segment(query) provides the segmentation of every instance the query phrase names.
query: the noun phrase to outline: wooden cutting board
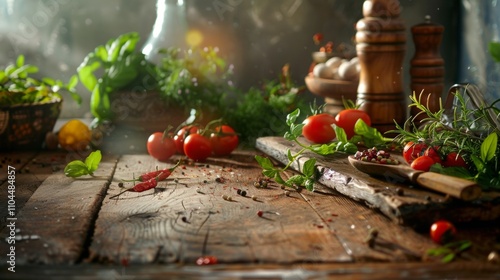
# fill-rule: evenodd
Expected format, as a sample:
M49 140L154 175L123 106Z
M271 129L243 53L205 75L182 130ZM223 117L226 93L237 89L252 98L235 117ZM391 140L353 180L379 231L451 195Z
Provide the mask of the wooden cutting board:
M439 219L445 219L455 222L490 221L500 219L500 193L494 192L484 193L479 200L468 202L458 200L417 186L413 186L401 178L389 176L373 177L357 170L350 165L347 158L347 154L339 153L329 156L320 156L311 152L307 152L291 165L292 170L300 171L304 162L313 157L317 159L316 167L321 174L318 181L326 187L380 211L397 223L415 227L426 226L433 221ZM288 164L287 153L289 149L294 154L301 150L298 145L281 137L263 137L256 140L256 147L274 159L283 164Z

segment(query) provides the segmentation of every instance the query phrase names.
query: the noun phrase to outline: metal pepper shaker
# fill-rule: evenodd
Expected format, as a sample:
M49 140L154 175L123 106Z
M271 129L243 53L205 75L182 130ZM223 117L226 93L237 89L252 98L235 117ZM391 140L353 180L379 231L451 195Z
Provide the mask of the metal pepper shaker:
M360 66L360 78L358 89L357 102L361 110L365 111L371 116L372 126L383 132L395 129L395 122L402 125L407 117L406 98L403 88L403 71L402 66L406 48L405 25L399 16L402 11L398 0L366 0L363 5L363 18L356 23L356 48Z
M439 111L440 107L439 103L443 93L444 87L444 78L445 70L444 61L440 54L439 50L442 39L442 35L444 31L444 27L437 24L431 23L431 17L426 15L425 21L412 27L411 30L415 47L415 52L410 62L411 90L416 97L420 99L420 103L427 107L431 112L435 112ZM423 114L417 115L421 111L413 105L410 109L410 115L418 122L427 116Z

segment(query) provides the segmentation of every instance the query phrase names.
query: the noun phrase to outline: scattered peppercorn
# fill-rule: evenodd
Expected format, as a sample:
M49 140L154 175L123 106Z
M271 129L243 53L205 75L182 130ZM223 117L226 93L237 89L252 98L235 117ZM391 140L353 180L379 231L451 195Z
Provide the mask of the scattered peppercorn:
M404 194L404 190L402 188L398 187L397 189L396 187L396 194L400 196L403 196Z
M119 182L118 185L121 189L124 185L123 182Z
M241 191L241 196L245 197L247 194L248 193L244 190Z

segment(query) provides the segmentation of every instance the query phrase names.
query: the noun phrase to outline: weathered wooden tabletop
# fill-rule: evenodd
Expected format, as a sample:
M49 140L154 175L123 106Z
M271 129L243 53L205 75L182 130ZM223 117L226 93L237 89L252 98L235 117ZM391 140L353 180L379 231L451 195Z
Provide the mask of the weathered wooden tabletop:
M62 170L69 161L85 156L58 151L8 153L1 156L1 168L0 181L2 188L0 216L0 229L5 242L0 243L1 279L28 279L32 277L70 279L200 279L204 278L221 279L288 279L361 278L382 279L411 276L417 278L500 278L500 264L488 262L487 257L492 250L500 251L500 227L498 220L458 223L458 239L471 241L473 246L450 263L443 265L440 260L426 258L426 250L438 247L429 239L427 231L396 222L388 215L361 200L357 201L330 187L318 184L315 191L284 189L272 182L266 187L256 187L255 183L262 179L261 171L254 159L255 154L265 155L260 151L239 151L228 157L210 159L204 163L182 162L171 176L172 180L160 183L156 189L140 193L127 192L117 197L111 198L123 190L118 183L134 178L145 172L172 166L183 157L176 157L168 162L159 162L146 155L104 155L103 161L94 176L75 179L65 177ZM197 259L203 256L217 257L217 265L196 265ZM368 246L366 239L371 229L377 229L379 234L373 247ZM15 205L9 202L8 186L15 187ZM8 169L15 170L15 181L9 181ZM15 273L8 271L11 259L15 261ZM134 183L126 182L124 187L130 187ZM16 244L8 244L13 238Z

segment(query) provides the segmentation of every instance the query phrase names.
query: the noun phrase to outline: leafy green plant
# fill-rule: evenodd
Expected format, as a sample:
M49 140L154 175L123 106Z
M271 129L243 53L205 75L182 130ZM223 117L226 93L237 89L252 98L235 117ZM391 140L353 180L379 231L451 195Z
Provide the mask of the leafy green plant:
M93 115L100 120L108 120L112 118L110 95L118 90L135 83L140 74L155 73L154 66L146 60L144 54L136 52L136 46L140 38L137 33L134 32L121 35L115 39L111 39L104 45L97 46L94 51L89 53L77 69L78 75L82 84L91 92L90 108ZM100 78L95 74L100 73Z
M146 91L158 92L165 103L189 110L191 109L206 110L219 113L225 107L223 103L225 95L230 89L226 78L232 74L223 59L219 57L215 48L191 49L184 51L175 48L163 49L159 51L163 56L160 63L156 64L147 60L144 54L138 51L136 47L140 37L136 32L130 32L110 40L106 44L98 46L87 55L77 70L81 82L91 93L90 109L92 114L99 120L113 120L110 97L114 94L119 94L119 90Z
M234 105L229 104L229 108L224 118L232 127L237 128L242 143L246 146L254 147L256 138L260 137L282 135L289 130L285 120L286 116L296 109L305 110L310 108L301 94L305 88L294 83L291 78L289 65L288 64L283 67L281 72L277 79L263 81L263 86L260 88L251 88L245 92L237 93L238 98Z
M102 158L101 150L97 150L89 154L90 155L86 157L85 161L77 160L72 161L65 166L64 170L64 174L68 177L74 177L72 178L80 177L85 175L89 175L93 176L93 174L98 168Z
M9 106L21 104L42 103L50 102L62 98L60 91L67 91L73 99L78 103L82 102L80 96L76 93L75 88L78 82L78 78L74 75L67 84L61 81L46 77L41 79L34 78L32 75L38 73L39 69L35 65L25 64L25 57L21 54L17 59L15 64L8 65L5 69L0 71L0 106Z
M222 116L221 110L226 108L224 103L226 94L231 90L230 82L228 79L232 74L232 68L227 66L225 60L218 56L218 52L217 48L208 47L203 49L193 48L183 51L177 48L162 49L160 52L163 56L160 63L156 68L160 93L167 103L189 109L207 110L211 113L217 113Z

